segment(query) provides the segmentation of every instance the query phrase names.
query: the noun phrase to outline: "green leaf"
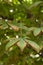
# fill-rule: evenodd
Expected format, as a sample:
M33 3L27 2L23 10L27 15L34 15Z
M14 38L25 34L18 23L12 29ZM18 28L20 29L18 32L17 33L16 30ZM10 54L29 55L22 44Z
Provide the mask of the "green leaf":
M40 28L35 28L33 32L34 36L36 36L40 34L41 30Z
M42 3L43 3L42 1L37 1L39 2L36 2L29 7L29 9L30 9L37 6Z
M18 39L12 39L7 43L6 47L6 51L7 50L12 46L20 40Z
M42 33L43 31L43 27L41 27Z
M30 40L26 40L26 41L35 51L39 52L40 50L40 49L39 45L35 42Z
M23 50L26 46L27 43L21 38L19 42L17 44L18 46L21 50L22 52Z
M8 28L8 26L5 22L4 24L3 22L2 29L4 29Z
M33 31L35 28L36 27L31 27L27 30L29 31Z

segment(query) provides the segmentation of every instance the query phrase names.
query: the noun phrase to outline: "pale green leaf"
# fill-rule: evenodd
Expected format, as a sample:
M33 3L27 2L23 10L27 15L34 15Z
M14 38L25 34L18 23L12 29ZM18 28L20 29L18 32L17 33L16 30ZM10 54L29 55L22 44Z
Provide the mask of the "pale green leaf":
M40 49L39 45L35 42L30 40L26 40L26 41L35 51L39 52L40 50Z
M37 1L39 2L36 2L29 7L29 9L30 9L37 6L42 3L43 3L42 1Z
M43 27L41 27L41 31L43 32Z
M40 28L35 28L33 32L34 36L36 36L40 34L41 30Z
M29 31L33 31L35 28L36 27L31 27L27 30Z
M7 50L12 46L20 40L18 39L11 39L6 45L6 50Z
M18 46L21 50L22 52L23 50L26 46L27 43L22 39L20 39L20 40L17 44Z

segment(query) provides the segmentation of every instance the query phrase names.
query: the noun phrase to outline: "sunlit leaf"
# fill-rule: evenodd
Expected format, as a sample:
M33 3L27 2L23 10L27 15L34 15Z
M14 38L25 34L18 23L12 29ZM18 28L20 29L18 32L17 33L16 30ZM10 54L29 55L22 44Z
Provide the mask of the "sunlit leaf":
M15 25L13 25L9 23L7 24L15 31L19 31L19 27Z
M35 51L39 52L40 50L40 49L39 45L35 42L30 40L26 40L26 41Z
M37 6L41 3L43 3L42 1L37 1L39 2L36 2L29 7L29 9L30 9Z
M6 50L7 50L12 46L20 40L17 39L11 39L6 45Z
M36 28L35 27L32 27L28 28L28 31L32 31Z
M27 43L22 39L21 38L19 42L17 42L18 47L22 50L20 51L24 51L23 50L26 46Z
M43 27L41 27L42 33L43 31Z
M35 36L39 35L41 31L41 29L40 28L36 28L36 30L35 28L33 32L34 36Z

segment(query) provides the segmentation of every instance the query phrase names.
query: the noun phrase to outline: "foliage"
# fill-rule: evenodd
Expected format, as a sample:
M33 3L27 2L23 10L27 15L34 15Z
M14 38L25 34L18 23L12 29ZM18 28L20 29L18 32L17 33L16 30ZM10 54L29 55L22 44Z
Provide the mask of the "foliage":
M43 63L43 0L0 0L0 65L33 65L31 64L36 65L42 65Z

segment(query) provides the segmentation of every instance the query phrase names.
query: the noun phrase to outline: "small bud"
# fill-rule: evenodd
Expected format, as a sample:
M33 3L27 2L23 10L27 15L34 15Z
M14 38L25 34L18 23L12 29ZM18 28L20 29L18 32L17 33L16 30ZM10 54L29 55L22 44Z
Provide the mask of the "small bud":
M40 11L43 13L43 10Z
M5 19L6 23L8 20L9 19Z
M1 46L1 41L0 44Z
M5 34L4 34L5 36L7 35Z
M12 47L8 50L11 51L13 50L13 47Z
M9 2L12 2L12 0L9 0Z
M37 22L40 20L36 19L36 23Z
M12 14L13 10L13 9L11 9L10 11Z
M19 38L17 34L16 36L17 40Z
M39 54L37 54L36 53L35 58L38 58L39 56Z

